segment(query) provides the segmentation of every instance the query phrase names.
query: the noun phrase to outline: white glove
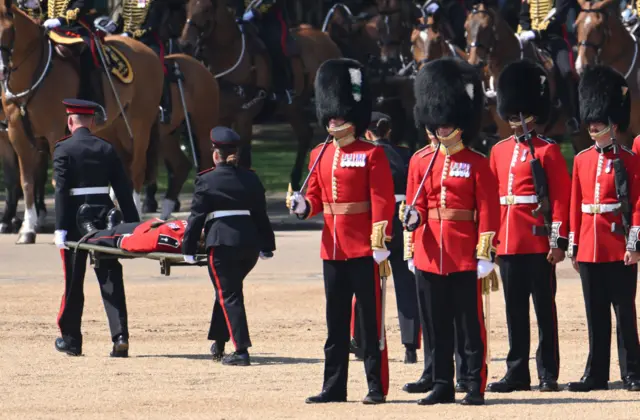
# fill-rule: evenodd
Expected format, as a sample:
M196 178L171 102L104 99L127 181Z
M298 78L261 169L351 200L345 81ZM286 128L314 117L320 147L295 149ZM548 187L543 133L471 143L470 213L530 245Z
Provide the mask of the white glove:
M440 5L436 2L432 2L426 7L425 12L428 14L433 14L437 12L440 7Z
M408 260L407 261L407 265L409 270L414 274L415 274L415 268L414 259L412 258Z
M248 12L244 13L243 18L242 16L243 21L251 21L255 16L253 10L249 10Z
M117 28L117 26L109 17L105 16L101 16L94 20L94 26L96 29L108 34L113 34Z
M43 24L43 26L47 29L51 29L59 27L63 24L62 23L59 19L55 18L51 19L47 19Z
M273 252L263 252L261 251L259 255L260 259L265 260L269 259L273 257Z
M380 263L389 258L390 252L391 251L382 249L380 250L373 250L373 257L376 263L380 264Z
M187 263L191 264L195 264L196 263L195 258L194 256L190 255L183 255L184 261Z
M130 37L130 35L128 33L124 32L119 35L125 37Z
M23 7L27 9L38 9L39 7L39 1L37 0L26 0L23 4L22 8Z
M302 215L306 213L307 209L307 203L302 194L298 192L294 192L291 197L291 212L297 214Z
M65 244L66 239L67 231L63 230L56 230L54 233L54 242L57 248L60 249L68 249L68 248Z
M483 278L490 274L493 269L494 269L494 265L492 262L485 260L478 260L477 268L477 272L478 278Z
M525 42L528 42L533 40L536 38L536 34L534 31L528 30L526 31L524 31L519 34L518 33L518 37L521 41Z

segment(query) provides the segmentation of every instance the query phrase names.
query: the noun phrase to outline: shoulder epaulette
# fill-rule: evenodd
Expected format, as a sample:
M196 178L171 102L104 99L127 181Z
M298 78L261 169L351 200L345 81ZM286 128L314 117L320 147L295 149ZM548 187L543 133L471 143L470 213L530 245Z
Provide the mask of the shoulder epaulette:
M537 135L538 138L543 141L550 144L556 144L556 141L548 137L540 135Z
M215 169L215 165L214 167L212 167L203 171L200 172L196 175L199 176L205 174L214 170Z
M498 143L494 144L494 147L504 142L506 142L512 139L513 137L514 136L510 136L506 138L497 142Z
M70 134L66 136L59 139L56 143L59 143L70 138L72 135Z
M592 146L588 148L583 150L576 154L576 156L578 156L585 152L590 150L594 148L596 146Z
M420 149L413 154L413 156L415 156L419 154L421 154L421 156L425 156L434 152L436 150L431 146L433 145L429 144Z
M468 150L474 153L483 157L483 158L487 158L487 155L472 148L468 147Z
M635 154L632 150L627 147L623 145L621 145L622 150L623 150L631 154L631 155L635 155Z

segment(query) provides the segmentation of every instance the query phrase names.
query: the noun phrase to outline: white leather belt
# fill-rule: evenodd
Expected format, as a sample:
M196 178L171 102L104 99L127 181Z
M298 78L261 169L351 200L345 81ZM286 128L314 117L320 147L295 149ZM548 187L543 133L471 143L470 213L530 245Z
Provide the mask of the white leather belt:
M402 194L395 194L395 199L396 203L399 202L400 202L406 199L406 195Z
M500 204L503 205L530 204L537 204L538 200L536 195L522 196L509 195L507 196L500 196Z
M206 220L207 221L214 219L225 217L236 216L250 216L251 214L249 210L220 210L211 212L207 215Z
M90 195L109 194L109 187L85 187L83 188L72 188L69 192L71 196Z
M581 207L583 213L591 214L595 214L608 213L613 212L621 208L621 203L615 203L613 204L582 204Z

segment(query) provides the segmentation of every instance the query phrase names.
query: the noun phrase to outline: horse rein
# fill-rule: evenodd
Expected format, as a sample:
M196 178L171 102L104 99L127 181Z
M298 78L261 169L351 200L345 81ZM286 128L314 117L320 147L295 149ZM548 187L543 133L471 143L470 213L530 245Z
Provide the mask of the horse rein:
M488 16L492 28L493 38L493 43L489 46L485 45L477 41L478 35L476 30L475 38L471 43L466 46L466 51L468 55L473 48L478 49L485 49L488 53L488 60L494 49L496 43L498 39L498 35L496 30L495 19L493 15L490 11L484 10L478 10L477 7L474 7L471 12L472 15L484 15Z

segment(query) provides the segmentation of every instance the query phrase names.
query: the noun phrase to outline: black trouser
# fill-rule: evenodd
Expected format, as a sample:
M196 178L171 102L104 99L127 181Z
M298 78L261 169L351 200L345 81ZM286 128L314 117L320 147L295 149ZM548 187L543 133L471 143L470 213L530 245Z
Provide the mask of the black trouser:
M616 315L618 347L621 376L640 379L640 345L638 339L637 321L635 305L637 282L637 264L627 266L622 262L610 263L579 263L589 334L589 353L584 376L592 378L597 381L608 381L610 370L611 313L612 304Z
M273 91L280 91L293 88L293 76L290 62L286 52L286 46L288 35L288 29L281 15L275 13L271 13L267 16L258 24L259 28L259 34L269 52L272 62L271 69L274 86Z
M570 50L566 40L561 36L551 34L544 42L546 48L550 53L557 69L560 79L556 85L558 91L558 95L562 104L568 112L568 115L579 120L579 113L577 89L578 82L573 75Z
M243 287L243 281L256 264L259 256L259 251L254 248L245 248L225 246L216 246L209 249L209 272L216 294L216 300L214 305L208 339L223 342L227 342L230 338L236 350L245 350L251 346L244 302Z
M164 79L163 89L160 106L163 108L164 112L162 123L170 123L171 107L172 106L171 99L171 90L170 90L174 72L173 67L168 68L166 62L164 62L164 57L166 53L164 46L159 43L160 39L153 33L147 33L138 40L143 43L155 52L163 61L163 65L167 67Z
M351 311L352 298L355 293L357 301L357 310L361 321L363 336L362 342L365 369L369 390L383 393L383 370L382 355L379 348L378 336L377 291L380 287L373 257L363 257L340 261L324 260L323 268L326 302L326 316L328 335L325 345L325 363L323 391L335 398L346 398L348 373Z
M464 341L464 357L467 363L467 382L470 387L484 393L487 377L486 350L486 334L482 304L481 283L475 271L458 272L447 275L440 275L417 270L418 296L420 308L425 324L424 335L431 350L434 385L453 388L454 371L453 359L455 336L454 319L460 328Z
M539 344L536 353L536 361L539 379L557 381L559 373L559 349L557 315L555 299L557 284L555 266L547 262L547 254L500 255L500 271L503 284L510 349L507 358L507 372L505 376L508 380L518 383L531 384L531 377L529 367L530 345L530 321L529 298L532 297L538 325Z
M102 67L102 62L100 62L100 68L96 68L93 56L90 48L87 47L82 53L80 57L80 84L79 88L78 99L93 101L104 107L106 113L106 106L104 98L104 92L102 82L102 75L105 70Z
M65 289L58 317L58 325L65 340L82 346L81 321L84 304L84 294L83 290L88 252L80 250L76 252L72 250L61 250L65 280ZM122 266L117 259L105 259L100 261L94 269L98 280L103 301L107 315L112 339L114 343L120 334L127 340L129 336Z

